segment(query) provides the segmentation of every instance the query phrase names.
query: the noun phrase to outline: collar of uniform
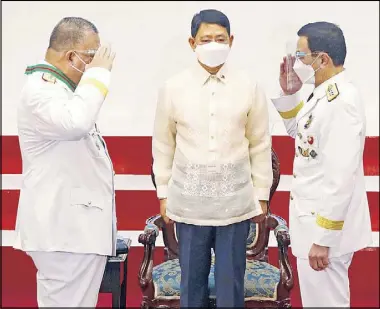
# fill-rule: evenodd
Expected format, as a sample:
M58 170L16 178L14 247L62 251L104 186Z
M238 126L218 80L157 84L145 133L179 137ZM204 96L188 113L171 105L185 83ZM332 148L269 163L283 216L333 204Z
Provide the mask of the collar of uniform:
M207 71L198 63L194 66L193 73L195 78L203 85L211 78L212 74L211 74ZM228 80L227 75L228 75L227 71L227 67L225 63L221 68L214 76L219 80L225 84Z
M56 67L48 62L44 60L38 62L38 64L30 66L27 67L25 73L27 75L32 74L36 72L50 73L51 74L65 85L72 91L74 92L77 86L77 84L75 83L60 70Z
M347 78L346 77L347 74L345 70L342 71L324 82L317 87L315 89L313 93L314 93L314 97L319 99L325 96L326 94L326 90L329 84L340 83Z

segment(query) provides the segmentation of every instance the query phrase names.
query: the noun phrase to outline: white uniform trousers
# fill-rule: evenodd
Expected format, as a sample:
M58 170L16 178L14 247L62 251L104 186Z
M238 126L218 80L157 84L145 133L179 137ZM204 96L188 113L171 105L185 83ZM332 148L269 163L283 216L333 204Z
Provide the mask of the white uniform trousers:
M297 258L297 265L302 303L303 307L345 307L350 308L350 291L348 274L348 270L352 260L353 252L339 257L329 259L330 263L327 268L321 271L316 271L311 268L308 259Z
M63 252L27 252L31 257L37 269L37 299L39 307L89 307L95 308L98 300L99 291L105 269L107 258L106 256L91 254L82 254Z

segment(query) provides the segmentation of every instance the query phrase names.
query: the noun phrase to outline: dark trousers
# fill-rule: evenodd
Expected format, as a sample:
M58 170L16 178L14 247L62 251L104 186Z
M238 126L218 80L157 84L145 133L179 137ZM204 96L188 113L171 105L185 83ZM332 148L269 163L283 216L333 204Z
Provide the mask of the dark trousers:
M211 247L215 252L215 277L216 303L217 307L244 307L244 280L246 264L246 246L249 229L250 219L242 222L220 227L190 225L181 223L176 223L176 228L179 246L179 259L181 270L181 285L180 304L181 308L204 308L208 306L209 299L208 280L211 264Z

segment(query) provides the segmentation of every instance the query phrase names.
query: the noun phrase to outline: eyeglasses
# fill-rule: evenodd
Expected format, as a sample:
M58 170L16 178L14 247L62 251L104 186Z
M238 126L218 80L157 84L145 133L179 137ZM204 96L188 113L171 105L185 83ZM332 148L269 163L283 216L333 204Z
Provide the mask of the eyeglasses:
M305 56L318 54L322 53L326 53L324 52L316 51L309 53L304 52L300 51L296 51L295 56L296 60L299 59L301 59L305 57Z
M90 49L88 50L75 50L75 52L83 54L90 56L94 56L96 54L97 50L95 49Z

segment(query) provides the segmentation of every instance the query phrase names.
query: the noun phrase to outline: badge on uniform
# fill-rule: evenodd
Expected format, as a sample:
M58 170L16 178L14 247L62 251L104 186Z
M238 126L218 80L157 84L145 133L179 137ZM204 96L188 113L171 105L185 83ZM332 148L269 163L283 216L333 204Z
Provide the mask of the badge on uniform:
M54 84L56 83L56 79L52 74L48 73L44 73L42 76L42 78L43 80Z
M328 85L326 92L328 102L330 102L332 101L340 95L339 91L337 87L337 83Z
M304 157L309 157L309 149L303 149L302 147L298 146L299 153Z
M314 159L317 155L317 154L313 149L310 153L310 156Z
M308 129L309 128L311 123L313 119L312 113L311 115L310 113L309 117L304 126L304 129Z

